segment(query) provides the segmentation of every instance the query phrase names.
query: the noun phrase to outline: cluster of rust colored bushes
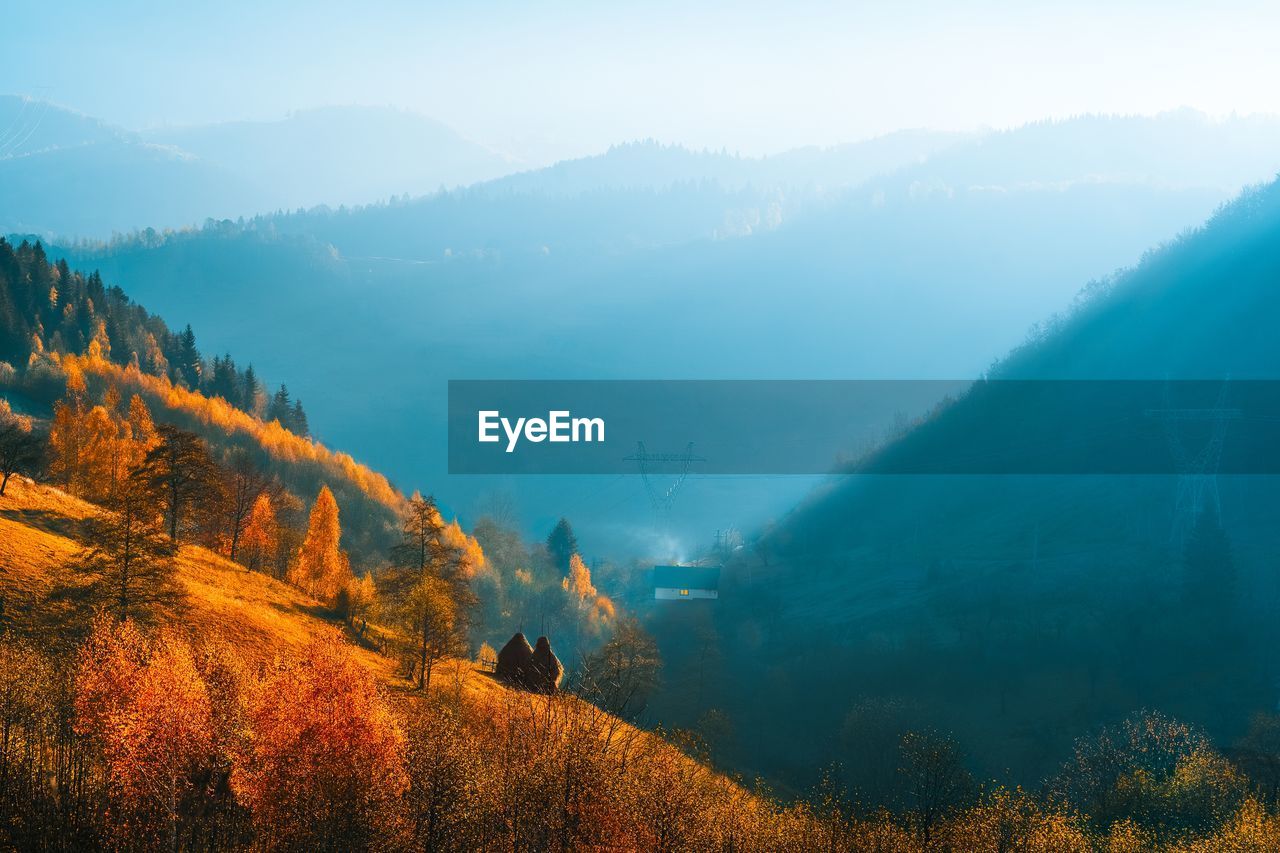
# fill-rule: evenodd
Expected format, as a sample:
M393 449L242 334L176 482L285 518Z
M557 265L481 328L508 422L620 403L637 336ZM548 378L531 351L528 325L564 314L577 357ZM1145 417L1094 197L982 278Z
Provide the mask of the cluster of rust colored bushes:
M0 837L16 849L625 850L974 850L1009 851L1272 850L1280 843L1280 823L1264 791L1192 729L1157 714L1144 714L1081 744L1061 777L1041 796L1004 788L970 789L944 739L921 734L906 752L912 806L900 814L863 814L831 784L789 804L716 773L700 758L698 744L682 735L644 732L567 693L536 695L500 689L460 664L425 694L382 685L338 632L315 639L298 652L255 661L218 642L194 642L172 627L145 632L135 623L100 614L80 647L59 657L11 636L0 641Z

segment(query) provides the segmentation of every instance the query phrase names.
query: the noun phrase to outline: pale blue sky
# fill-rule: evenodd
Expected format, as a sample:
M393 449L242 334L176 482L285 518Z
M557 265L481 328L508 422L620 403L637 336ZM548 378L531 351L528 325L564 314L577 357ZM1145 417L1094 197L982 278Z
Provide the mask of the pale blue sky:
M37 95L129 127L280 116L293 109L334 104L391 104L438 117L471 138L502 148L548 145L563 154L594 152L616 141L644 137L755 154L811 143L833 145L905 127L967 129L1089 112L1151 113L1187 105L1214 114L1280 111L1280 12L1266 3L1135 3L935 2L863 4L795 3L452 3L440 8L419 2L174 3L84 0L56 3L6 2L0 32L0 91Z

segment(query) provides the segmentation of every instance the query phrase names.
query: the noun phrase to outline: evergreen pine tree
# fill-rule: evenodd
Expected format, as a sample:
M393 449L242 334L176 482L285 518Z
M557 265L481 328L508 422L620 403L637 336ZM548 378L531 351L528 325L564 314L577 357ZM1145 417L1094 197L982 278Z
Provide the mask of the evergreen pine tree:
M149 485L163 506L170 537L176 542L189 519L217 494L219 488L217 467L210 456L204 441L195 435L170 425L161 425L156 428L158 443L147 453L138 473Z
M570 524L566 518L561 518L550 533L546 541L546 548L553 565L560 573L568 573L571 557L577 553L578 548L576 538Z
M292 407L289 393L285 385L281 384L279 388L272 397L267 409L265 417L267 421L278 421L282 426L289 428L292 417Z
M88 527L87 548L73 559L73 568L91 577L88 592L121 619L140 618L151 605L177 600L178 596L173 583L173 556L176 544L165 536L155 509L156 495L146 477L137 472L124 480L107 510L89 520Z
M290 426L291 431L300 436L306 437L310 434L306 416L300 400L295 400L291 411Z
M185 383L188 388L195 389L200 387L201 365L201 358L197 348L194 333L189 323L184 330L177 335L177 345L176 358L171 359L179 378Z
M241 392L242 409L256 415L256 408L258 395L261 389L259 381L252 365L249 364L242 375L241 382Z

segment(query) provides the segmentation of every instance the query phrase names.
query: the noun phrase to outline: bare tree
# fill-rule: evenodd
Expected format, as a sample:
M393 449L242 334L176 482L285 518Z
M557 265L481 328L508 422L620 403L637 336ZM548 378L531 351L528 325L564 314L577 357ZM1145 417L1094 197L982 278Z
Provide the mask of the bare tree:
M625 718L634 719L644 712L649 697L658 685L662 666L661 658L655 641L633 616L620 621L612 637L596 652L585 659L577 679L579 694L609 713Z
M234 450L224 468L223 491L225 498L226 530L228 546L228 557L234 562L237 558L241 539L254 505L260 495L267 492L274 500L278 495L280 487L256 465L244 449Z
M960 749L954 740L931 731L906 733L901 742L902 762L901 770L906 778L906 794L916 828L924 847L929 849L935 829L951 812L964 805L973 793L974 785L972 777L964 766Z
M8 481L13 474L33 475L38 471L44 456L44 443L41 438L34 430L30 419L13 413L5 401L0 400L0 496L4 496Z

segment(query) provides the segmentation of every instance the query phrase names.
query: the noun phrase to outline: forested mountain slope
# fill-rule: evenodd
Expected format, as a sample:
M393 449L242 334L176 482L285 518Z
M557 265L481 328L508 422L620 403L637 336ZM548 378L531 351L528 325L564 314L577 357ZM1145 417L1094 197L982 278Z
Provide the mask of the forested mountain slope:
M84 411L67 410L65 414L78 428L97 430L92 403L105 403L104 413L121 418L131 395L138 395L158 420L190 429L204 437L224 462L251 464L280 479L292 502L311 500L327 483L348 510L347 545L363 556L385 547L405 498L383 476L310 438L306 412L283 384L271 392L251 366L239 367L230 354L203 357L191 327L172 333L164 322L135 303L117 286L108 287L96 272L86 275L61 262L51 264L40 243L12 245L0 239L0 389L20 410L55 421L70 384L79 383L85 399Z
M1021 781L1046 772L1046 762L1083 728L1117 719L1139 707L1157 708L1206 726L1224 744L1241 735L1252 712L1274 707L1279 673L1272 655L1280 581L1273 568L1280 487L1275 476L1217 477L1197 519L1184 517L1175 466L1164 476L874 476L837 477L762 536L758 547L730 573L735 585L715 619L722 643L748 636L756 653L742 656L727 686L754 684L732 703L761 727L796 718L796 736L822 725L833 748L856 749L858 720L845 716L868 703L899 709L887 715L928 719L957 735L992 770ZM1211 379L1197 400L1161 403L1158 393L1148 406L1232 407L1232 382L1280 377L1280 349L1272 332L1280 273L1280 184L1273 183L1241 195L1201 228L1147 255L1137 267L1093 287L1077 307L1051 321L989 373L995 379ZM1034 393L1013 409L994 390L962 397L872 455L910 467L911 455L927 452L964 458L1014 412L1023 428L1016 445L1048 454L1100 429L1087 403L1069 412L1038 412ZM1177 426L1193 457L1212 439L1204 423ZM1158 424L1135 425L1132 440L1165 445ZM811 688L804 704L783 699L798 682ZM798 760L794 753L773 759L784 766ZM1132 457L1147 455L1151 447L1132 447Z

